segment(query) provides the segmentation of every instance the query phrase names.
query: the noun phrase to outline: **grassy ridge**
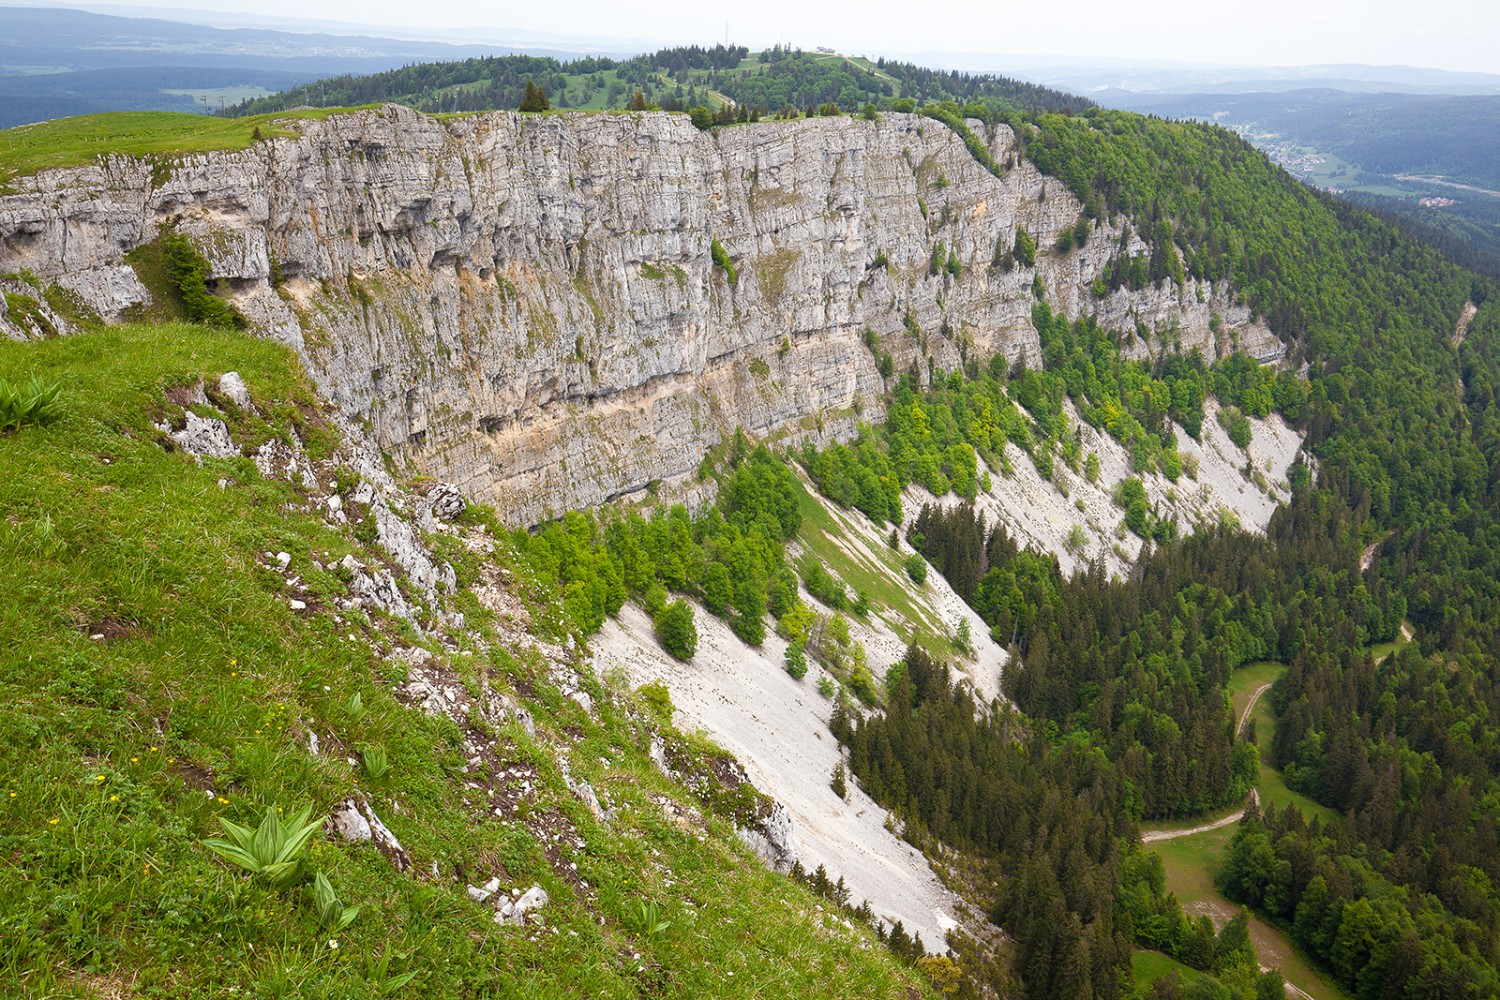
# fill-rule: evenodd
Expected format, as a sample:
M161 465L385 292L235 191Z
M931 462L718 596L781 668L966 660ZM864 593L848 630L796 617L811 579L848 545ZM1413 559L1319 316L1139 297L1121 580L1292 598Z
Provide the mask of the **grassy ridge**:
M140 995L373 996L395 975L417 973L400 995L589 996L905 996L914 979L865 934L848 931L817 910L809 893L749 861L727 822L708 810L702 823L673 821L656 798L676 793L647 760L642 719L595 687L596 716L559 695L534 654L511 654L457 633L454 650L397 625L330 610L344 583L313 565L351 553L370 563L379 557L301 507L298 487L261 480L249 459L190 461L159 446L151 421L169 388L237 369L266 419L230 412L237 441L253 443L299 429L315 455L329 453L333 437L318 425L310 388L287 350L229 332L172 326L121 328L36 344L0 343L0 372L15 379L37 374L62 385L65 413L56 423L0 437L0 670L0 940L0 994L67 996L132 991ZM308 856L359 918L336 935L318 927L305 886L278 893L225 865L200 844L227 818L252 825L265 810L311 804L317 815L362 789L411 854L416 870L401 875L374 849L315 839ZM499 821L470 781L498 782L487 761L474 769L457 725L401 706L390 692L407 670L396 650L416 643L430 648L433 663L467 688L526 689L536 736L514 721L489 729L497 761L533 775L536 793ZM540 884L551 896L543 927L499 928L463 890L494 875L508 888ZM601 823L566 789L553 756L567 745L575 778L592 782L616 813ZM287 551L313 609L296 613L265 552ZM367 746L385 751L391 767L382 779L348 762ZM669 926L654 930L636 916L648 902ZM483 635L485 613L471 600L464 609ZM311 732L322 734L323 756L306 752ZM347 707L357 691L367 711Z
M0 131L0 182L15 176L33 174L48 169L86 165L105 155L168 158L216 150L241 150L255 143L257 128L262 139L294 134L276 123L289 119L321 120L332 114L356 108L304 110L231 119L176 112L120 112L62 118Z

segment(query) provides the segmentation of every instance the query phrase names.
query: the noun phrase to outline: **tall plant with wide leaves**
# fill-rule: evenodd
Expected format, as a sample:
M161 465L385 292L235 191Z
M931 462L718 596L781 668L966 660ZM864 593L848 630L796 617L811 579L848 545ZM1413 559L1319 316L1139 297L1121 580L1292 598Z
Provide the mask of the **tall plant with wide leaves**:
M255 830L221 817L220 822L228 836L205 839L202 844L224 858L266 881L277 890L285 889L296 882L300 873L301 853L312 836L322 824L322 819L311 819L311 806L306 807L284 820L276 809L268 806L260 823Z

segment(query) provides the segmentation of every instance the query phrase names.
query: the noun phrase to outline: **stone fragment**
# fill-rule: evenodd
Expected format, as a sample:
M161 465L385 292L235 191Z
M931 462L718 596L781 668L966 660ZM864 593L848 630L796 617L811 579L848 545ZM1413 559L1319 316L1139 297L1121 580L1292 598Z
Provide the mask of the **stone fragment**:
M221 395L240 410L253 411L250 395L247 387L242 378L237 372L232 371L222 374L218 381L218 388Z
M428 493L428 499L433 515L442 521L451 521L463 514L468 503L456 487L448 483L439 483Z

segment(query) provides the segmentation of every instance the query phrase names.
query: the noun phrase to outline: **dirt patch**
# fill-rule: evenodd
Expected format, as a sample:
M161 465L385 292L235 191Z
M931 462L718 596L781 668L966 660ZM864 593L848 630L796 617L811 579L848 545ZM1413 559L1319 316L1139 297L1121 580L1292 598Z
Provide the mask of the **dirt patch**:
M105 616L94 621L78 624L78 629L82 634L93 640L107 643L122 639L136 637L142 634L141 626L136 622L111 616Z
M205 394L202 381L190 385L173 387L166 390L165 397L170 404L185 410L194 405L200 405L205 403L207 398Z
M180 760L175 765L175 771L184 783L190 788L203 792L217 791L212 772L205 767L195 762L188 760Z
M580 898L591 899L595 894L593 888L579 875L575 858L587 848L585 842L567 816L554 807L526 819L526 826L537 839L553 872L570 884Z
M1218 931L1239 912L1236 908L1218 900L1206 899L1187 904L1184 908L1185 912L1192 917L1203 915L1209 917Z
M125 1000L136 995L135 984L138 974L121 970L107 974L81 972L73 974L76 984L89 996L102 1000Z

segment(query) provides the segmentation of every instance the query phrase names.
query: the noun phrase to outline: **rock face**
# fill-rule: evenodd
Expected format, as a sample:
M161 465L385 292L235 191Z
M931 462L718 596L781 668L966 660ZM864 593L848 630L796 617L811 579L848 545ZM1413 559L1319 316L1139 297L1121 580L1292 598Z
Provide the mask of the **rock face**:
M782 873L790 872L798 859L793 834L793 822L790 812L778 801L766 816L758 818L752 826L738 828L737 833L756 855L772 869Z
M330 815L324 824L327 834L351 842L370 841L400 872L411 870L410 858L396 837L375 814L368 801L361 797L352 797L344 800Z
M17 179L0 202L0 273L29 272L66 289L101 316L114 317L149 294L123 256L170 226L191 236L229 297L256 328L301 350L325 395L371 428L381 448L523 524L686 476L721 435L740 425L754 434L843 436L861 419L878 419L882 381L864 331L875 331L900 371L915 363L954 367L968 354L1037 359L1038 344L1029 320L1033 278L1040 276L1050 304L1072 316L1091 311L1112 328L1176 328L1182 344L1218 354L1236 344L1265 359L1281 345L1224 287L1163 285L1095 300L1088 287L1119 248L1120 231L1101 225L1080 249L1039 255L1036 267L1003 271L990 262L1023 225L1045 249L1080 216L1078 201L1020 156L1002 180L985 171L947 126L911 115L761 123L703 133L675 114L523 116L504 112L442 122L396 106L288 124L299 135L181 159L164 178L160 164L111 155L94 166ZM1012 132L972 122L1002 164L1015 154ZM962 268L957 275L928 265L939 242ZM715 240L733 261L734 275L712 263Z

